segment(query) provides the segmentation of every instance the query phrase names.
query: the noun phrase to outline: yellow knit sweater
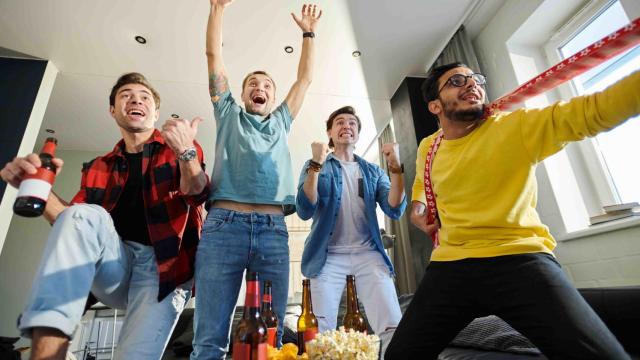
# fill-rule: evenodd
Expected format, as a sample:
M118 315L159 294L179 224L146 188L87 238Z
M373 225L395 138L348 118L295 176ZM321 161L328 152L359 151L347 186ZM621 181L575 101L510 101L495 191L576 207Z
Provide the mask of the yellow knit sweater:
M607 130L640 113L640 72L635 72L602 92L575 98L568 102L560 102L542 109L523 109L508 113L500 113L490 117L480 126L467 136L453 140L443 140L435 157L431 176L441 223L440 236L440 245L432 254L431 261L449 261L467 258L491 257L504 255L539 252L551 253L557 243L536 213L537 191L535 168L537 163L562 149L568 142L580 140ZM416 176L413 187L412 200L425 203L424 179L424 166L427 153L436 133L422 140L418 148L416 164Z

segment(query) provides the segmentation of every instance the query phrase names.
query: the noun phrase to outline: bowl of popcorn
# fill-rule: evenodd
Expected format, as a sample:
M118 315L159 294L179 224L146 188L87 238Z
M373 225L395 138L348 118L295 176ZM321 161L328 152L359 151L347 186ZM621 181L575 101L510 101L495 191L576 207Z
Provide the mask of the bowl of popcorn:
M307 342L306 347L309 360L379 360L380 342L379 336L374 335L369 335L351 330L346 331L343 326L337 330L329 330L317 335L315 339Z

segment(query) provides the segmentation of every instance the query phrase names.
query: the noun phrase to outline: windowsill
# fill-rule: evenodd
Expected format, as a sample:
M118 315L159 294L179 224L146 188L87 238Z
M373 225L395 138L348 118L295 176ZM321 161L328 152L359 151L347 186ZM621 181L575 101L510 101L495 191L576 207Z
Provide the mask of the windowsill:
M595 235L614 231L629 228L640 226L640 217L638 215L611 221L591 226L585 229L568 233L554 237L558 241L566 241L579 239Z

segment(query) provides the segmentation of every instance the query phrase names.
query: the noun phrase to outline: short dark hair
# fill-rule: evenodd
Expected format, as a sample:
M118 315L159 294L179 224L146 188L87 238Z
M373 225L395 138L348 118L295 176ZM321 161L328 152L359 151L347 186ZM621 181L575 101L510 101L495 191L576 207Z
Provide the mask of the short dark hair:
M462 67L469 68L466 64L459 62L456 62L436 67L432 69L423 83L421 87L422 92L424 101L428 104L431 101L435 100L438 96L439 85L439 81L440 77L450 70L455 68Z
M242 83L242 87L241 91L243 91L247 81L248 81L251 76L256 75L264 75L268 77L271 81L273 85L275 92L276 86L275 82L273 79L266 71L258 70L256 71L254 71L245 76Z
M130 84L138 84L144 86L149 89L154 99L156 105L156 109L159 109L161 100L158 92L151 86L149 82L144 75L136 72L132 72L130 73L126 73L119 77L116 83L112 88L109 98L110 107L115 105L115 98L118 90L123 86Z
M342 114L349 114L355 117L358 125L358 133L360 133L362 127L361 122L359 118L356 114L355 109L351 106L344 106L334 111L329 117L326 123L326 130L328 131L332 128L334 119L338 116ZM334 144L331 138L328 144L330 148L334 148Z

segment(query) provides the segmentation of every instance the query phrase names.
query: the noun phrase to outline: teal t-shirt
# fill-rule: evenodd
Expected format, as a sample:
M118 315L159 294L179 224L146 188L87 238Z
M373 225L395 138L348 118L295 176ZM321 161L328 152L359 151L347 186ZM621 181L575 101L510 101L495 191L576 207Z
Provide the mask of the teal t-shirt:
M213 103L217 129L216 140L215 159L211 181L211 194L209 200L229 200L246 203L284 205L286 213L295 205L294 182L290 155L287 138L293 120L285 101L280 105L265 119L258 115L249 114L235 102L229 89L219 97L218 101Z

